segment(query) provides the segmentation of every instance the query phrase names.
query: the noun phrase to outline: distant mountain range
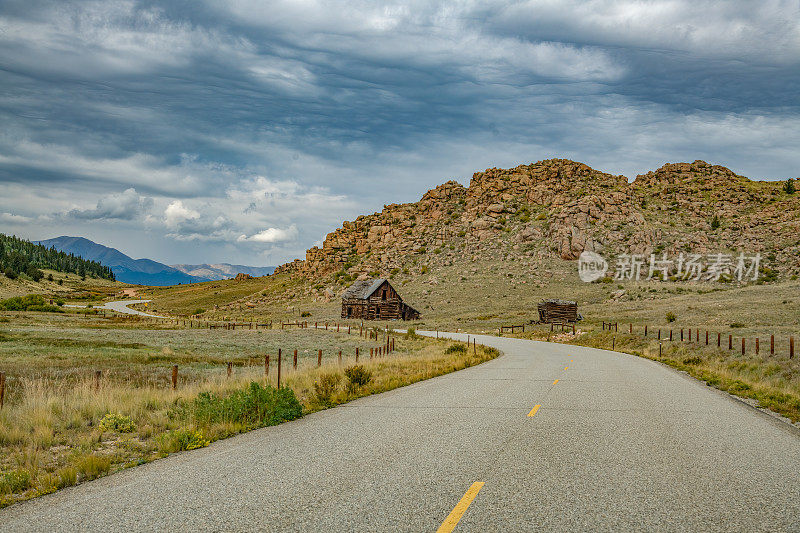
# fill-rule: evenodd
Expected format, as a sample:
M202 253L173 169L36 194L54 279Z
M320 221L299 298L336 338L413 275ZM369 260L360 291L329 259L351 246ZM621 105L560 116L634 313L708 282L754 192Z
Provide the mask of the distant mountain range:
M217 264L202 264L196 265L182 264L170 265L174 268L192 276L212 280L216 280L229 279L234 277L239 273L244 273L256 277L270 275L275 271L275 266L263 267L256 267L241 265L236 265L225 263Z
M270 274L274 271L274 267L253 267L225 264L179 265L171 266L148 259L133 259L116 249L102 245L81 237L63 236L36 242L50 248L79 256L85 259L97 261L111 268L117 280L125 283L160 286L208 281L232 278L240 271L257 277Z

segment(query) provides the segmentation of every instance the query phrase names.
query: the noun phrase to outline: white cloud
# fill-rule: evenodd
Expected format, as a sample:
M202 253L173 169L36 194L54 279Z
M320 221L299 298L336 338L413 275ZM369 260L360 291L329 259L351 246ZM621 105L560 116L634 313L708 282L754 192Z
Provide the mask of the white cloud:
M68 216L83 219L110 219L133 220L147 215L147 212L152 208L154 203L152 198L142 196L138 194L134 188L129 188L121 193L107 195L99 199L94 209L73 209L68 212Z
M244 242L246 241L260 243L277 243L293 241L298 238L298 231L296 225L292 225L286 229L274 228L269 228L250 236L242 235L236 240L239 242Z
M176 228L183 223L192 220L200 219L200 213L185 206L181 200L175 200L168 205L164 212L164 222L167 227Z
M7 212L2 212L0 215L0 223L13 224L13 225L22 224L27 224L33 221L33 218L20 215L14 214Z

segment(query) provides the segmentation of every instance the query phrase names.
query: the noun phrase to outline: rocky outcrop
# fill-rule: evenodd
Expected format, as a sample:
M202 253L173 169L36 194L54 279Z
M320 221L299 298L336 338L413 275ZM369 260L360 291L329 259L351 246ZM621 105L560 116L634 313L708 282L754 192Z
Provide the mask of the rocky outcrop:
M327 235L321 247L309 248L305 258L278 267L275 274L286 273L332 284L344 284L368 273L387 275L396 270L473 260L477 255L490 253L499 259L541 258L551 256L573 261L585 250L647 254L660 251L742 249L772 254L780 268L788 272L800 272L800 194L791 196L782 191L781 182L754 182L726 168L701 162L668 164L633 180L597 171L584 164L562 159L553 159L505 170L494 168L474 174L468 188L451 180L429 191L416 203L386 205L381 212L363 215Z

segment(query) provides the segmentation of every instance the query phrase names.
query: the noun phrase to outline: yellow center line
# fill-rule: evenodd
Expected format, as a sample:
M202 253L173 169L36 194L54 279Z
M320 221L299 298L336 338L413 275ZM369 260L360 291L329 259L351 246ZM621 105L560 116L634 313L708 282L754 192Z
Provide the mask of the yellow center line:
M568 370L569 366L566 366L564 369L565 371Z
M453 531L465 512L477 495L480 490L483 486L485 482L474 482L437 530L437 533L449 533Z
M554 380L553 385L557 384L559 381L559 379L555 379L557 380Z
M527 416L529 417L533 417L537 412L541 406L541 404L538 404L533 407L533 408L528 414Z

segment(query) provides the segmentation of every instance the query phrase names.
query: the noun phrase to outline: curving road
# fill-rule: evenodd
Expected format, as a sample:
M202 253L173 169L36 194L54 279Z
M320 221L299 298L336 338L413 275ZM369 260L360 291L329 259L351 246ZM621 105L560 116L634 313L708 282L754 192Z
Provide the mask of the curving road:
M165 317L144 312L134 309L129 308L128 306L153 301L151 300L120 300L108 302L101 306L93 306L94 309L105 309L114 311L123 314L137 315L156 318L167 318ZM65 307L84 308L88 306L74 305L66 304Z
M797 531L800 527L800 431L675 371L651 361L619 353L541 342L478 336L479 341L503 350L506 355L483 365L357 401L272 428L266 428L97 480L0 511L0 529L7 531L437 531L519 531L550 530Z

